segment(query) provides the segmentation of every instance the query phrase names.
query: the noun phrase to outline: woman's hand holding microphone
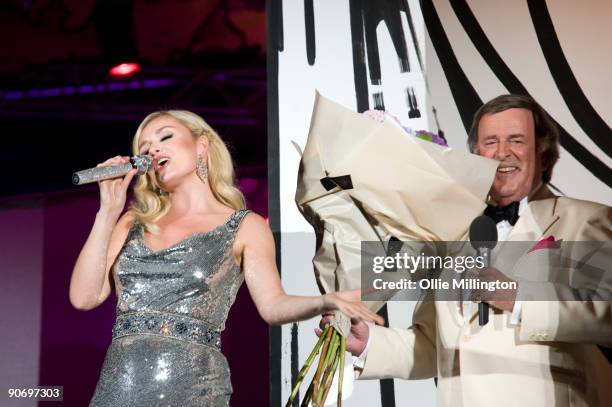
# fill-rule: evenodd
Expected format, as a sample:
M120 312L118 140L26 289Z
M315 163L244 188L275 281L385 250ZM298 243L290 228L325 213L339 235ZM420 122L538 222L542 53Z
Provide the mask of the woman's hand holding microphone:
M135 168L128 172L125 176L104 180L98 182L100 190L100 212L110 217L116 222L123 210L126 202L127 190L134 176L139 170ZM130 157L126 156L116 156L105 161L97 165L97 167L123 164L130 161Z

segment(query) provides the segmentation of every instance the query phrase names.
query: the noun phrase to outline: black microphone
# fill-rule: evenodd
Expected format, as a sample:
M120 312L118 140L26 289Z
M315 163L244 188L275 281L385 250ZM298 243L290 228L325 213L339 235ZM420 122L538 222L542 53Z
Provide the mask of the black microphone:
M481 215L474 219L470 226L469 235L470 242L472 246L478 253L484 257L486 267L490 267L490 251L496 246L498 237L496 224L492 219L485 215ZM482 326L488 324L489 314L489 305L485 302L479 302L478 309L479 325Z
M92 168L76 172L72 175L72 181L74 185L81 185L98 181L120 177L126 174L134 168L138 169L138 175L141 175L147 172L152 162L151 156L147 155L138 155L130 158L129 162L122 164L97 167Z

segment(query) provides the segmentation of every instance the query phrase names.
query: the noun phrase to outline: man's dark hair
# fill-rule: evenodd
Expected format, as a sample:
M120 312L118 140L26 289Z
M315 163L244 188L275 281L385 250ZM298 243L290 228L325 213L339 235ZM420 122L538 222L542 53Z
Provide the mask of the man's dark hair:
M484 115L498 113L513 108L521 108L531 111L534 119L536 150L536 154L539 156L542 170L542 181L547 184L551 178L553 168L559 157L559 134L557 126L546 112L534 99L527 95L509 94L499 96L486 103L475 113L468 136L468 144L469 150L473 153L477 153L478 129L479 122Z

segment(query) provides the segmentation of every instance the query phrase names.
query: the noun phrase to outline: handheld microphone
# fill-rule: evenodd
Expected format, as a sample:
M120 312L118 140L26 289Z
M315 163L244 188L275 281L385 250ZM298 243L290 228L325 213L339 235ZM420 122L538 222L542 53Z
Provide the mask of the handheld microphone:
M147 172L152 162L152 158L147 155L138 155L130 158L129 162L122 164L96 167L75 172L72 176L72 181L74 185L81 185L108 179L120 177L128 173L131 169L135 168L138 169L138 175L141 175Z
M498 237L496 224L492 219L485 215L481 215L474 219L470 226L469 235L470 242L472 246L478 253L484 257L486 267L489 267L491 262L490 255L490 251L496 246ZM489 305L485 302L479 302L478 309L479 325L482 326L488 324L489 314Z

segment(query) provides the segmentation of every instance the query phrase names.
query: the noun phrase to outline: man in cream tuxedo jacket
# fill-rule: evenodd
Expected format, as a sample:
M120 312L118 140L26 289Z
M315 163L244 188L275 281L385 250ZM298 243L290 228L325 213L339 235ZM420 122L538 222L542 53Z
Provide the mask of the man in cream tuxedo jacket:
M387 328L357 322L353 324L346 348L359 358L359 379L389 378L418 379L437 377L437 397L439 406L543 406L612 406L612 367L598 346L612 346L612 304L608 301L515 301L490 301L491 312L488 324L479 327L476 307L467 308L459 301L422 301L416 306L412 325L409 329ZM612 241L612 208L596 203L554 196L545 184L550 181L553 167L558 158L558 135L554 124L540 106L528 96L504 95L490 101L476 113L468 141L472 152L501 161L489 196L493 210L515 204L520 214L514 226L506 219L497 223L500 240L537 241L544 239L571 241Z

